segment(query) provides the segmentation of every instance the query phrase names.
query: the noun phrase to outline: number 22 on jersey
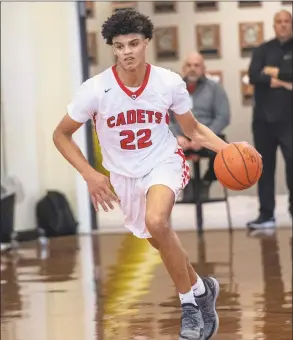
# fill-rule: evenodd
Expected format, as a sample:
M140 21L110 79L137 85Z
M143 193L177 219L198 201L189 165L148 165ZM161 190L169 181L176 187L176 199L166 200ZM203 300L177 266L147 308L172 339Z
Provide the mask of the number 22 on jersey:
M140 129L142 130L138 130L135 134L135 132L131 130L125 130L120 132L120 137L124 137L120 142L121 148L125 150L130 150L143 149L148 147L152 145L151 136L151 130L149 129ZM137 138L137 145L136 147L135 141Z

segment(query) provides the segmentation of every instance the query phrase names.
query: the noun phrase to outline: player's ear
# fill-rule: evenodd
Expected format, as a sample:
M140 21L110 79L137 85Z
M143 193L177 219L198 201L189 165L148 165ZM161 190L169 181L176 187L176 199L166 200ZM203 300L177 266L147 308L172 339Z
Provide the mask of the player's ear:
M149 41L149 38L148 38L144 40L145 46L147 47L149 43L150 39Z

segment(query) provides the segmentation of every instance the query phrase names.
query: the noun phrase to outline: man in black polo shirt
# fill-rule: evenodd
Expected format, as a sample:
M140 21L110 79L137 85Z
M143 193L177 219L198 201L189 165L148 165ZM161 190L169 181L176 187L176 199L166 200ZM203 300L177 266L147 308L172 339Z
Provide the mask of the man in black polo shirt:
M250 83L254 85L255 90L253 116L253 133L255 146L258 151L263 157L263 173L258 184L258 190L260 205L260 212L259 216L256 220L248 222L247 226L252 229L267 227L275 227L276 222L274 217L275 201L275 171L277 147L280 146L286 165L286 178L289 191L289 203L291 215L293 206L292 201L292 164L293 160L292 133L292 118L293 114L292 109L292 84L293 80L292 71L293 40L292 35L292 16L290 12L286 11L279 11L274 18L274 26L276 38L264 43L255 49L249 69L249 73Z

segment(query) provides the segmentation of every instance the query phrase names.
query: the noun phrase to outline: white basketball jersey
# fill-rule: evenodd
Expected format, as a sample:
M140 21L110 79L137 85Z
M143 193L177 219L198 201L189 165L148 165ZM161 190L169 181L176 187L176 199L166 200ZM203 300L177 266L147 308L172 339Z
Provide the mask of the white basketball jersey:
M158 164L173 156L178 146L175 138L169 128L169 118L168 109L178 114L184 114L190 110L190 100L185 83L179 75L168 70L148 64L145 78L142 85L137 89L130 89L123 85L119 78L114 66L84 82L67 108L69 116L74 120L81 123L85 122L89 119L93 120L100 143L103 159L103 165L108 171L125 176L135 178L141 177L147 174Z

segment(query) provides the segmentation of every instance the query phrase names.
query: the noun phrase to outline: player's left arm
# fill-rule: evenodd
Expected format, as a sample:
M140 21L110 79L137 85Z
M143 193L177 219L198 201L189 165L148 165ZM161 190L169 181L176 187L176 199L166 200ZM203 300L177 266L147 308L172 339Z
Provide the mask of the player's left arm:
M196 142L201 145L201 146L214 151L217 152L228 144L220 138L211 130L196 120L190 109L190 101L188 92L186 88L186 84L179 75L174 75L173 81L174 81L172 88L172 104L170 108L174 113L175 118L179 124L185 136Z
M186 113L182 114L175 114L175 117L179 124L184 134L192 140L196 142L201 145L201 146L214 151L217 153L228 144L217 136L214 132L204 125L197 121L191 111L187 111Z

